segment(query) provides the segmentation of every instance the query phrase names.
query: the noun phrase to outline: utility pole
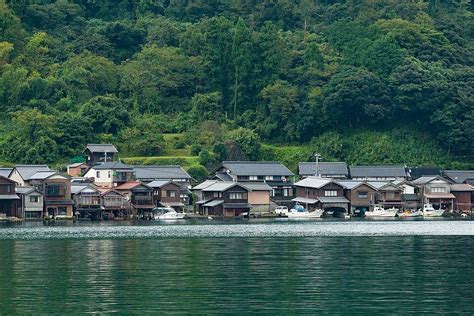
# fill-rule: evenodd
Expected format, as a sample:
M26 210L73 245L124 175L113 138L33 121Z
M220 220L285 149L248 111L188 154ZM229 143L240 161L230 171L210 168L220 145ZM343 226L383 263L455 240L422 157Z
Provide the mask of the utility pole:
M319 166L319 160L321 159L321 155L319 153L315 153L314 156L316 164L316 177L320 177Z

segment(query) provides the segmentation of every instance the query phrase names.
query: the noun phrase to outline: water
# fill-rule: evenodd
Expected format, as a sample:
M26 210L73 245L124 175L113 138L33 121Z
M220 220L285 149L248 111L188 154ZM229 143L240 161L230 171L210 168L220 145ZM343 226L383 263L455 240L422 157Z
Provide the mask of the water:
M17 314L115 313L130 314L168 313L189 314L246 314L251 313L280 314L312 314L441 313L473 313L474 255L474 221L335 221L293 222L283 221L187 222L183 224L142 223L60 224L45 227L42 223L14 226L0 225L0 315Z

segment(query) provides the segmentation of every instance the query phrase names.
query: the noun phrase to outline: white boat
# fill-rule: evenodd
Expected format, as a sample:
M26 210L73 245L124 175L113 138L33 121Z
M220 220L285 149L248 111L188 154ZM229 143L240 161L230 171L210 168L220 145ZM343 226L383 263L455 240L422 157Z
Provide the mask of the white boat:
M310 212L301 206L297 205L288 212L287 217L293 219L304 219L321 218L321 215L322 217L324 211L319 209L314 211Z
M287 215L288 213L288 207L286 206L277 206L279 207L275 208L274 213L277 215Z
M155 214L154 218L160 220L173 220L184 219L186 215L185 213L179 213L174 210L175 209L169 208L159 208L156 210L159 212Z
M423 212L420 210L408 210L397 214L398 217L400 218L404 218L419 217L423 216Z
M366 216L364 217L394 217L397 215L398 209L395 208L385 209L381 206L379 205L375 205L371 211L366 211L364 215Z
M444 209L440 209L436 210L431 204L424 204L422 212L424 217L442 217L445 211Z

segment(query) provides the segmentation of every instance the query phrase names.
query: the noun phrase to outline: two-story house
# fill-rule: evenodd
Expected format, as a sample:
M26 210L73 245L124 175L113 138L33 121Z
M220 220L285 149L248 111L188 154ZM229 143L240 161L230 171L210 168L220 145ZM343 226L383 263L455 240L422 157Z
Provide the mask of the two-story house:
M90 184L76 183L71 186L71 192L72 198L74 202L74 212L76 215L77 211L82 217L88 215L93 218L100 218L101 208L101 193L94 184Z
M351 213L356 213L357 211L364 212L369 211L371 207L375 204L377 197L378 192L376 188L370 184L364 181L348 180L344 180L336 182L340 184L345 188L345 196L350 202L350 209Z
M43 194L44 202L44 215L53 218L72 218L73 214L73 207L74 203L71 197L71 181L69 177L62 175L57 172L38 172L30 178L30 183L34 186Z
M118 161L114 161L96 165L92 167L88 170L84 176L86 178L92 179L97 186L111 188L122 184L131 181L135 181L135 172L132 166L127 165L122 163Z
M172 207L178 211L182 209L184 205L181 200L180 194L181 190L180 184L171 181L163 180L165 181L157 180L151 182L147 184L149 187L153 188L154 204L157 206Z
M308 177L295 183L296 191L296 197L291 201L301 204L308 210L321 209L325 211L333 211L337 213L348 212L349 208L349 201L344 194L345 187L337 182L333 179L329 178L312 177Z
M9 175L8 177L14 181L20 186L24 186L29 185L32 176L36 174L38 172L44 172L51 171L49 167L46 165L16 165L12 170Z
M283 204L291 201L294 196L294 187L290 178L295 175L285 166L278 162L273 162L235 161L224 161L221 166L216 169L214 173L214 178L225 179L223 180L239 182L245 185L246 182L264 182L272 188L271 199L278 204Z
M86 164L91 167L97 164L112 162L115 160L118 153L118 151L114 145L110 144L87 144L86 148L84 149L83 153L86 157Z
M20 217L27 219L42 219L43 217L44 206L43 201L43 196L40 191L35 188L36 187L29 186L25 187L16 187L16 192L20 199L19 205L18 205Z
M155 207L153 193L153 188L141 182L137 181L129 181L131 182L126 182L114 188L118 192L122 194L131 204L132 210L133 208L133 213L140 216L152 211Z
M391 182L385 181L369 181L368 183L377 189L376 204L380 205L385 208L393 208L402 209L404 204L402 198L402 189Z
M450 185L450 189L451 193L455 196L454 211L459 212L471 212L473 204L472 205L474 194L474 187L469 184L465 183L460 184L456 183Z
M203 215L214 215L228 217L238 216L244 213L250 212L252 206L248 202L248 197L249 189L242 184L236 182L222 181L217 181L217 182L203 189L202 188L203 200L197 202L199 213Z
M114 218L123 218L133 213L132 210L131 202L119 192L113 189L109 188L98 188L101 194L101 203L103 212L112 213Z
M20 217L21 214L17 213L20 198L15 191L16 182L10 179L0 175L0 218L13 217Z
M418 186L418 193L423 204L432 204L435 209L443 209L447 211L452 211L454 207L455 197L451 192L451 183L440 176L424 176L412 181L412 184Z
M311 176L318 176L323 178L346 179L350 176L349 175L347 164L344 162L320 162L317 164L314 162L300 162L298 165L298 174L300 179L305 178Z
M399 178L409 178L409 174L404 166L385 166L377 165L375 166L352 166L350 169L350 173L351 179L355 180L378 181L393 181Z

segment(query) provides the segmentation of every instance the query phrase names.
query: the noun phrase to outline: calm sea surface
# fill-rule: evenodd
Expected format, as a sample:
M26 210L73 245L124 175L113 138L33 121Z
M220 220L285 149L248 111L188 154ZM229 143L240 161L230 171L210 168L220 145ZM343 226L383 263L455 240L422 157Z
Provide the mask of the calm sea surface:
M45 225L38 223L15 225L0 224L0 315L19 314L69 314L88 313L155 314L159 313L200 314L363 314L474 313L474 221L322 221L312 222L254 221L210 222L187 221L183 224L134 223L89 223Z

